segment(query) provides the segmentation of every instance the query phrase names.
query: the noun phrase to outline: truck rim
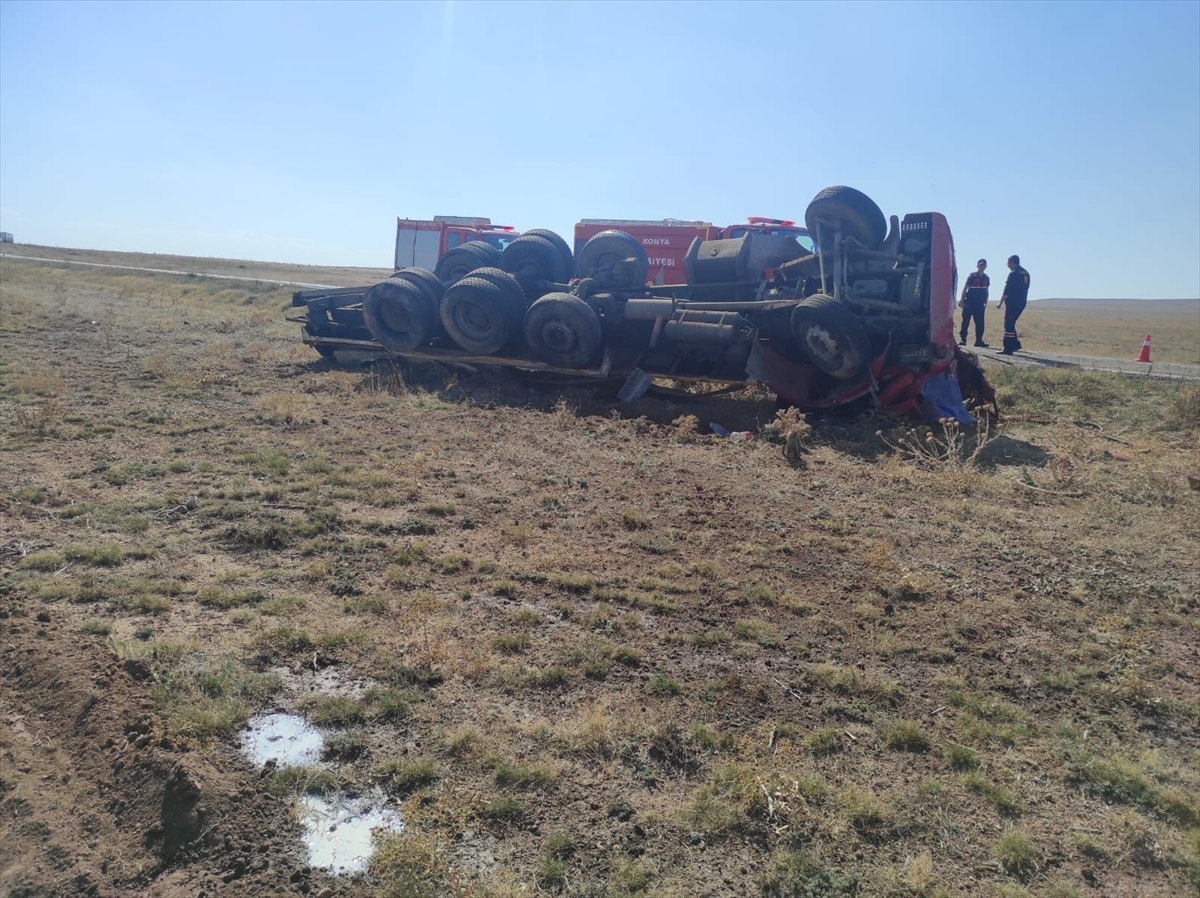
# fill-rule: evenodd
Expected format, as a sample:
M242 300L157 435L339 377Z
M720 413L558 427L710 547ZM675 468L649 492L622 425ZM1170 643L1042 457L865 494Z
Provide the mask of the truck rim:
M573 349L578 343L577 335L567 324L559 320L551 320L544 325L541 331L542 339L548 348L557 353L566 353Z

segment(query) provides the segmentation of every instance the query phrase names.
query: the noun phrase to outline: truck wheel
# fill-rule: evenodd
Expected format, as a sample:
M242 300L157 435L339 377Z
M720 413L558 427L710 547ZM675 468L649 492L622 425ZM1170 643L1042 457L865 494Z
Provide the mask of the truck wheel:
M487 258L469 245L465 244L447 251L439 260L435 269L436 275L447 288L475 269L488 266Z
M369 332L383 347L393 352L409 351L431 340L438 330L437 304L419 286L402 277L394 277L370 287L363 298L363 316Z
M593 278L603 290L637 290L645 286L649 265L645 252L639 241L631 235L618 230L606 230L595 235L586 242L579 252L578 261L579 277ZM634 259L633 264L627 264L626 259Z
M549 293L537 300L526 313L523 328L526 340L534 356L544 362L561 368L584 368L595 356L601 346L602 332L600 321L594 310L585 302L576 296L564 293Z
M821 239L832 240L832 229L840 224L843 236L849 236L870 248L877 248L887 237L887 222L882 211L870 198L856 189L844 186L833 186L822 190L809 204L805 213L805 223L813 238L820 243ZM825 225L818 233L818 220L824 221Z
M492 267L499 265L501 255L501 251L485 241L477 240L475 241L470 241L462 245L465 248L472 250L486 260L486 265Z
M466 351L482 355L492 354L504 346L518 329L523 303L514 303L501 287L486 279L468 276L448 288L443 298L440 315L443 326L455 344Z
M520 284L514 276L498 268L492 267L484 267L471 272L471 278L479 278L490 282L501 289L512 308L516 310L514 325L518 325L524 312L529 303Z
M566 277L564 282L569 281L574 275L574 259L572 251L566 241L556 233L545 229L533 229L523 232L523 236L536 236L545 239L555 247L565 262Z
M791 324L794 335L815 367L838 379L847 380L857 378L865 370L870 354L870 340L859 317L843 303L828 295L818 294L805 299L792 311Z
M433 301L435 308L439 306L446 287L433 272L421 268L411 267L396 272L393 277L408 281L414 284Z
M501 268L515 277L530 300L536 299L540 295L538 283L542 282L561 283L566 282L568 272L565 260L551 242L540 236L522 235L507 246L501 256Z

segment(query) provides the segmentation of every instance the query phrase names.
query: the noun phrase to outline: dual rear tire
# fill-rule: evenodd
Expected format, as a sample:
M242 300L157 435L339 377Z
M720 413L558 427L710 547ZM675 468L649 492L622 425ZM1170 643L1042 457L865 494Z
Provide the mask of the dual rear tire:
M397 272L390 278L371 287L363 298L363 316L368 330L375 339L389 351L400 352L411 350L436 338L442 332L438 312L444 289L441 282L433 273L417 268L408 268Z

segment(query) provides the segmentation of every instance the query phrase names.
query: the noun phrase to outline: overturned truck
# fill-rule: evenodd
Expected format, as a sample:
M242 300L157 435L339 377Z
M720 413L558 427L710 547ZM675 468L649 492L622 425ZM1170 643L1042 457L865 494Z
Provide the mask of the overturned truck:
M916 412L929 379L949 381L971 407L993 399L973 357L959 350L952 336L957 274L951 232L941 213L915 213L887 218L872 200L853 188L840 186L823 189L806 208L805 223L816 244L812 253L790 237L752 231L734 239L694 239L684 261L686 284L650 285L647 256L637 239L616 229L595 234L575 254L561 237L544 229L525 232L500 250L485 242L469 242L446 252L433 271L408 267L372 287L297 291L292 304L304 310L288 317L302 324L304 341L326 357L340 351L374 352L415 360L481 363L566 373L594 379L625 378L624 398L636 395L656 378L724 384L762 383L786 402L808 411L866 401L894 415Z

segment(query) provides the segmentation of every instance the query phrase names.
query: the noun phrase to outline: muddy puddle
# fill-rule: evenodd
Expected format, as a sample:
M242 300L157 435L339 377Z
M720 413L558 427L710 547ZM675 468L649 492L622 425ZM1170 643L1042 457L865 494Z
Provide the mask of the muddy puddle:
M273 759L278 766L304 766L319 761L324 740L324 735L299 715L281 712L275 712L256 716L250 720L240 739L242 750L253 763L260 767Z
M374 835L376 831L401 832L404 824L399 813L387 806L387 797L378 791L360 795L337 793L328 796L302 795L297 800L296 813L303 830L302 838L307 851L309 866L338 875L351 875L364 872L374 851ZM243 754L259 768L272 762L279 767L298 766L331 767L320 760L327 732L312 726L301 715L278 711L253 716L238 740Z
M385 796L378 794L355 797L344 796L327 798L313 795L304 795L300 802L299 817L304 829L304 839L308 852L309 866L341 875L364 872L374 851L374 831L399 832L403 829L403 821L398 813L384 806Z

